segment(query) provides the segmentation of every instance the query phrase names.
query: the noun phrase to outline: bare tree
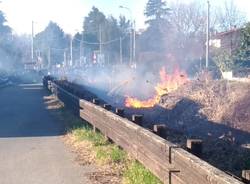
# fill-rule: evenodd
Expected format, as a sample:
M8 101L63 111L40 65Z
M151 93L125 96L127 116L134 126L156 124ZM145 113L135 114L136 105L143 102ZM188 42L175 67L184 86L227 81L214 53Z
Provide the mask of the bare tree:
M204 4L203 4L198 1L194 1L188 4L187 3L183 3L179 1L175 1L175 2L171 4L170 9L171 7L171 31L168 40L170 42L169 47L171 54L174 54L175 58L183 63L183 61L191 59L196 59L201 57L204 49L205 44L206 22L206 12Z
M217 9L217 13L216 14L218 26L217 26L219 31L227 31L235 27L239 27L243 26L246 22L246 17L244 13L238 9L235 3L234 4L234 0L225 0L223 6Z
M172 13L171 19L171 23L174 29L179 33L180 33L191 36L195 36L195 35L205 31L206 21L206 13L203 6L198 1L192 2L189 4L181 3L177 1L171 5Z

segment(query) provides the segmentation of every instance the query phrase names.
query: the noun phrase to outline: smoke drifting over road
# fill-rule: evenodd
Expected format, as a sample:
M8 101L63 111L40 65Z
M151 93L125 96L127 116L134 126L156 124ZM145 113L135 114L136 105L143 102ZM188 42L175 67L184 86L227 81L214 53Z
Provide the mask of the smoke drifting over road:
M143 108L153 107L160 100L160 96L171 91L177 89L181 85L186 82L187 78L185 72L180 71L177 67L173 68L165 66L153 69L145 65L139 66L136 68L132 68L125 65L114 65L108 67L94 66L86 68L69 70L61 69L60 72L54 73L52 72L57 78L62 79L66 79L72 82L86 86L90 90L105 100L111 101L114 103L125 105L128 107ZM133 105L133 100L137 102Z

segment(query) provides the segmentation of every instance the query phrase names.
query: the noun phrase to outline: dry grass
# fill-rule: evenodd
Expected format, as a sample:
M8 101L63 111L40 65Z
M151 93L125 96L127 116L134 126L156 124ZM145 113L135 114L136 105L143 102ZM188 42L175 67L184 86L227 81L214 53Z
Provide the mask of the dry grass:
M169 121L184 132L182 137L195 137L203 139L203 159L222 170L227 171L239 176L242 169L250 169L250 154L248 146L249 144L250 122L250 83L244 82L206 79L202 80L195 80L191 81L186 85L169 95L165 97L164 101L167 105L170 101L172 108L169 108L169 114L175 114L170 117ZM167 137L173 141L185 146L186 142L185 139L175 139L174 134L171 134ZM182 98L188 103L182 103ZM182 125L177 123L182 122Z
M112 161L108 160L103 161L102 159L98 158L98 154L97 153L100 148L100 146L97 150L97 147L91 141L84 139L79 139L75 134L74 136L74 132L72 132L67 134L64 138L65 143L70 147L73 152L77 155L75 161L80 164L83 165L95 165L96 167L96 171L94 172L89 173L88 178L95 184L117 184L121 183L122 179L122 172L124 169L124 163L118 162L120 163L116 163ZM109 148L102 148L107 150L104 151L111 151L106 149L108 149Z
M90 165L95 163L95 158L93 150L93 147L91 143L85 141L79 142L77 141L75 136L72 134L66 134L63 138L64 141L66 145L67 145L71 148L72 152L76 153L76 158L75 160L81 165Z
M250 89L250 83L220 80L206 80L204 81L196 80L194 81L190 81L190 83L177 90L173 95L179 96L179 99L183 98L187 98L200 105L199 113L203 115L210 121L218 123L222 123L230 126L234 128L239 128L245 131L247 129L250 133L250 126L246 126L250 123L250 97L249 93Z

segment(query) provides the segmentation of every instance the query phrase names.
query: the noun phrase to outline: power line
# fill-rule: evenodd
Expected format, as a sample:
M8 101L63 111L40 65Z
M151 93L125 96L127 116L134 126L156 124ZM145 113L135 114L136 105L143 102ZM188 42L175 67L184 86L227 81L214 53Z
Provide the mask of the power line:
M65 49L61 48L50 47L51 50L60 50L65 51L63 50L68 50L68 48L63 48Z
M123 41L128 35L121 37L111 40L104 42L101 43L103 45L105 45L120 41L120 40ZM90 42L82 40L80 40L76 38L72 39L75 40L76 40L76 41L91 45L100 45L100 44L100 42ZM50 47L50 50L57 50L61 51L59 50L64 51L70 49L68 48L62 48ZM72 49L76 51L79 50L77 47L72 47Z
M83 41L81 42L87 44L92 45L100 45L100 43L101 42L90 42L82 40L76 39L77 38L73 39L80 42ZM115 42L119 41L120 39L120 37L118 38L104 42L101 43L103 45L109 44ZM124 36L123 38L122 36L122 40L123 40L128 36Z

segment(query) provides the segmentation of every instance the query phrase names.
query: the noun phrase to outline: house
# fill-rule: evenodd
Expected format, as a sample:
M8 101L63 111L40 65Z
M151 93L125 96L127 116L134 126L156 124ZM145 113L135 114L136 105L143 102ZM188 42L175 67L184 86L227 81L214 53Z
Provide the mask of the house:
M209 44L211 47L213 53L213 49L221 49L222 51L226 51L226 52L231 54L235 52L239 47L240 46L240 42L241 28L234 28L230 30L229 31L217 33L211 37Z
M27 62L25 63L24 64L24 69L27 70L35 70L36 68L36 62Z
M231 55L235 53L240 46L241 42L241 34L242 28L237 28L239 29L234 28L234 29L224 32L218 33L213 36L212 37L210 41L211 53L211 54L215 53L216 50L220 49L220 51L225 51ZM231 76L238 77L242 78L247 77L249 78L250 76L250 68L243 67L245 68L239 68L233 69Z

